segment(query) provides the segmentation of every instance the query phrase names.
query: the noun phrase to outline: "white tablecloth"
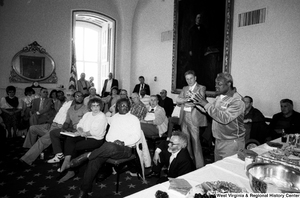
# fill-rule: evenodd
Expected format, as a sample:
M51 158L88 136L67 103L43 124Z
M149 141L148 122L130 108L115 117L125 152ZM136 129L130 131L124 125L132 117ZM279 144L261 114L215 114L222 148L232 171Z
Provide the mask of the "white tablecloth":
M204 182L211 181L224 181L231 182L237 185L242 188L246 189L247 192L251 193L253 192L250 186L248 178L244 169L244 161L240 160L237 155L233 155L224 159L211 164L209 164L202 168L189 173L179 177L184 179L188 181L193 187ZM182 198L187 197L177 192L168 189L170 184L168 182L164 182L164 183L156 185L126 197L129 198L151 198L155 197L156 190L160 190L168 193L169 198ZM269 147L266 143L253 149L256 153L261 154L270 150L274 149L273 147ZM277 138L274 142L281 142Z

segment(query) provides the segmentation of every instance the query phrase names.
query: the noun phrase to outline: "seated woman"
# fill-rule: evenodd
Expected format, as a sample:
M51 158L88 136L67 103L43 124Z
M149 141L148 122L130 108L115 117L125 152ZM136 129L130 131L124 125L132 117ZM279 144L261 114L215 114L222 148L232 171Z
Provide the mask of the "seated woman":
M85 114L79 122L77 126L77 132L74 133L79 136L75 137L67 137L65 141L64 148L64 152L65 158L63 163L59 171L62 172L68 167L71 159L72 158L76 157L78 152L88 150L93 150L100 147L104 142L104 137L106 132L107 122L106 116L101 112L102 104L101 99L97 98L92 98L88 104L88 108L90 111ZM75 171L69 170L65 176L59 181L63 182L71 178L75 175Z
M50 93L50 98L52 99L52 103L51 108L55 110L56 114L57 113L62 105L61 101L58 99L57 94L57 90L53 89Z
M25 137L30 125L29 126L30 112L32 105L32 101L33 99L39 97L35 95L35 90L31 87L26 87L24 93L25 96L21 98L21 99L23 103L23 115L20 128L18 129L26 129L23 134L22 137Z
M117 87L113 87L112 86L110 95L106 96L107 97L102 98L102 101L106 104L104 109L103 112L106 113L108 112L111 107L115 105L118 100L120 99L120 95L118 95L118 89Z
M0 107L2 111L2 117L4 121L4 123L8 132L8 137L15 137L17 132L17 127L21 120L21 116L23 105L22 100L15 96L16 92L16 88L13 86L8 86L6 89L7 96L1 98ZM11 134L11 130L13 127L13 134Z

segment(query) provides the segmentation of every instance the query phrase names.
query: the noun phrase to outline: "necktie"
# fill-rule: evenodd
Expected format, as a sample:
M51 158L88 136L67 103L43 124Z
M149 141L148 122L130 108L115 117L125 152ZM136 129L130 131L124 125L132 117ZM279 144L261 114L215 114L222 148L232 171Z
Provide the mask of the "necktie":
M39 110L40 112L43 108L43 106L44 98L41 98L40 103Z
M154 109L153 108L148 112L150 113L154 113Z

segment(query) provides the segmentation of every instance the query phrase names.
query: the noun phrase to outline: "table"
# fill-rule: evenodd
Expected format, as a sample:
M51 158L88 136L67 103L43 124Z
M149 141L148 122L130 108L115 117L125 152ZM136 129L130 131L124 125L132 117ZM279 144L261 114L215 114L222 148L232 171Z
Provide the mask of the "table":
M179 177L177 178L182 178L186 180L193 186L195 186L204 182L211 181L224 181L231 182L237 185L242 188L246 189L248 193L253 193L249 183L249 180L246 174L244 167L244 161L240 160L237 156L237 154L225 158L212 164L208 164L204 167ZM173 190L168 190L169 186L169 182L165 182L151 187L133 194L126 198L145 198L149 197L154 198L157 190L160 190L168 193L169 198L182 198L187 197ZM254 151L259 154L259 155L275 148L271 147L266 144L264 144L252 149ZM279 138L272 142L281 142Z

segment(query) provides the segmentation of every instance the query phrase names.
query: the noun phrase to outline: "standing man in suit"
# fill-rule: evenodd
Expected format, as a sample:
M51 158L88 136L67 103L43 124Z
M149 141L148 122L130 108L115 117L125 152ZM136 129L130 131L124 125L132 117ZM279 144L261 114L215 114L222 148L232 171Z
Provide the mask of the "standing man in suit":
M163 166L165 166L168 168L168 172L167 176L173 178L175 178L195 170L195 167L193 161L190 156L188 151L186 148L188 143L186 135L182 132L176 131L172 135L169 141L165 141L160 143L154 153L152 171L146 175L147 178L154 177L159 177ZM161 183L168 180L167 177L162 177L156 183Z
M45 88L41 88L40 91L40 98L36 98L32 100L32 107L30 113L30 126L35 125L37 125L47 123L52 123L52 121L55 115L55 110L51 108L52 101L49 97L48 99L48 90Z
M84 74L86 73L81 73L80 78L77 82L78 90L79 91L84 94L84 98L85 97L89 95L89 88L91 87L89 81L85 80L86 75Z
M136 85L135 86L133 92L140 93L141 90L144 89L146 93L146 95L150 95L150 86L144 82L145 80L143 76L140 76L139 79L140 83Z
M204 97L205 95L206 87L201 85L196 82L197 78L193 70L188 70L190 71L185 72L185 78L188 86L183 87L181 92L176 101L177 103L181 105L181 108L179 124L181 124L183 133L187 134L188 140L188 150L195 163L197 169L204 166L204 161L201 144L200 139L200 135L199 126L204 131L207 124L207 120L204 109L199 106L198 107L193 103L196 92Z
M118 80L112 78L113 74L111 73L109 73L108 77L109 78L105 80L103 88L101 94L102 97L105 97L109 95L111 91L112 86L113 87L116 87L118 90Z
M167 91L164 89L160 91L161 100L159 101L159 105L165 109L166 115L168 118L171 117L174 107L174 104L172 99L168 97L167 96Z
M165 110L161 107L158 104L158 99L156 95L152 95L150 99L150 106L148 109L148 111L144 119L145 120L141 120L141 127L144 133L145 137L150 137L155 135L159 135L161 137L163 133L167 132L168 122L168 118L166 117Z

